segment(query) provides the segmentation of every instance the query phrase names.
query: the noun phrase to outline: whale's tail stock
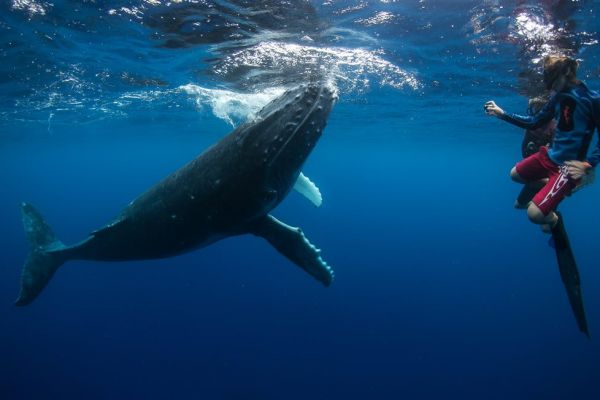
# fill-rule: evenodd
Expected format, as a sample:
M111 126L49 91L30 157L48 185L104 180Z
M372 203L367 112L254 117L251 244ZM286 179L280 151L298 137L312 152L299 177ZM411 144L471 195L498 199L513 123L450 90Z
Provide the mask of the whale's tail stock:
M67 256L62 250L67 248L57 239L49 226L44 220L40 213L32 206L26 203L22 203L21 206L23 225L30 245L30 252L27 258L22 271L21 286L19 296L15 302L16 306L24 306L30 304L43 290L59 267L67 260Z

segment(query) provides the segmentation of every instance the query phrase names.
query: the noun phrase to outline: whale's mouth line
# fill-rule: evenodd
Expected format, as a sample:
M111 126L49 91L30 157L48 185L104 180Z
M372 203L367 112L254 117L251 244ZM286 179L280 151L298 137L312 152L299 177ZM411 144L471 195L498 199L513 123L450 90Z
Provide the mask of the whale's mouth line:
M319 99L323 90L323 87L320 87L316 97L316 100L309 110L306 114L302 121L297 124L296 127L292 133L279 149L273 158L269 161L268 165L271 166L278 158L281 154L283 150L287 147L291 140L295 138L300 128L307 120L313 113L316 107L320 106Z

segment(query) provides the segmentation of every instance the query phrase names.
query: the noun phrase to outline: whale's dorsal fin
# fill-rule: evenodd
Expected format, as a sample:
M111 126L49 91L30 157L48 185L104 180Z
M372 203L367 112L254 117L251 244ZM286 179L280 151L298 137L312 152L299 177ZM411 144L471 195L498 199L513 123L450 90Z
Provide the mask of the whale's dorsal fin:
M322 196L320 191L318 187L307 177L301 172L293 188L308 199L310 201L318 208L322 203Z
M292 227L278 220L270 215L268 215L256 223L251 231L255 235L260 236L264 238L282 254L326 286L330 285L334 277L333 271L321 257L320 250L310 243L300 228Z

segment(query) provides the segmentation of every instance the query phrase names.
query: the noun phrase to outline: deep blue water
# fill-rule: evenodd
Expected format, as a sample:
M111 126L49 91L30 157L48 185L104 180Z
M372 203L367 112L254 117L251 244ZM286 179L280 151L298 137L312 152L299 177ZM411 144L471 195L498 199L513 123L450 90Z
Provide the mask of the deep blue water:
M600 399L600 277L597 242L599 184L589 186L560 205L580 270L591 340L578 332L547 237L511 206L520 187L510 181L508 171L520 158L521 130L483 115L482 104L492 98L507 110L523 112L540 79L537 59L555 51L581 59L579 75L591 88L600 89L599 1L368 1L284 2L39 1L11 0L0 5L0 222L0 399L127 399L136 398L263 399ZM65 243L75 243L114 217L129 201L225 135L284 87L297 84L322 66L339 88L339 97L322 138L302 170L323 192L324 204L317 209L294 191L272 214L304 231L337 273L332 287L324 288L254 235L234 237L177 258L129 263L71 262L64 265L36 301L26 308L13 307L28 249L18 206L22 200L34 204ZM248 6L273 12L267 19Z

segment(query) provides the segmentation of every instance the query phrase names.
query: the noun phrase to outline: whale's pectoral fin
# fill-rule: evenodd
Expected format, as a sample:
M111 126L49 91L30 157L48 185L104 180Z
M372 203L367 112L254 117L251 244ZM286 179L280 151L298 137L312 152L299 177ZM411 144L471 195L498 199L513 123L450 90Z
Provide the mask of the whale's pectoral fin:
M322 203L322 197L321 193L319 189L314 182L313 182L306 176L301 172L293 188L298 192L304 196L310 201L318 208Z
M311 244L305 236L300 228L292 227L278 220L272 216L268 215L257 223L250 232L264 238L282 254L326 286L328 286L332 283L334 275L333 271L323 260L320 255L320 250Z

